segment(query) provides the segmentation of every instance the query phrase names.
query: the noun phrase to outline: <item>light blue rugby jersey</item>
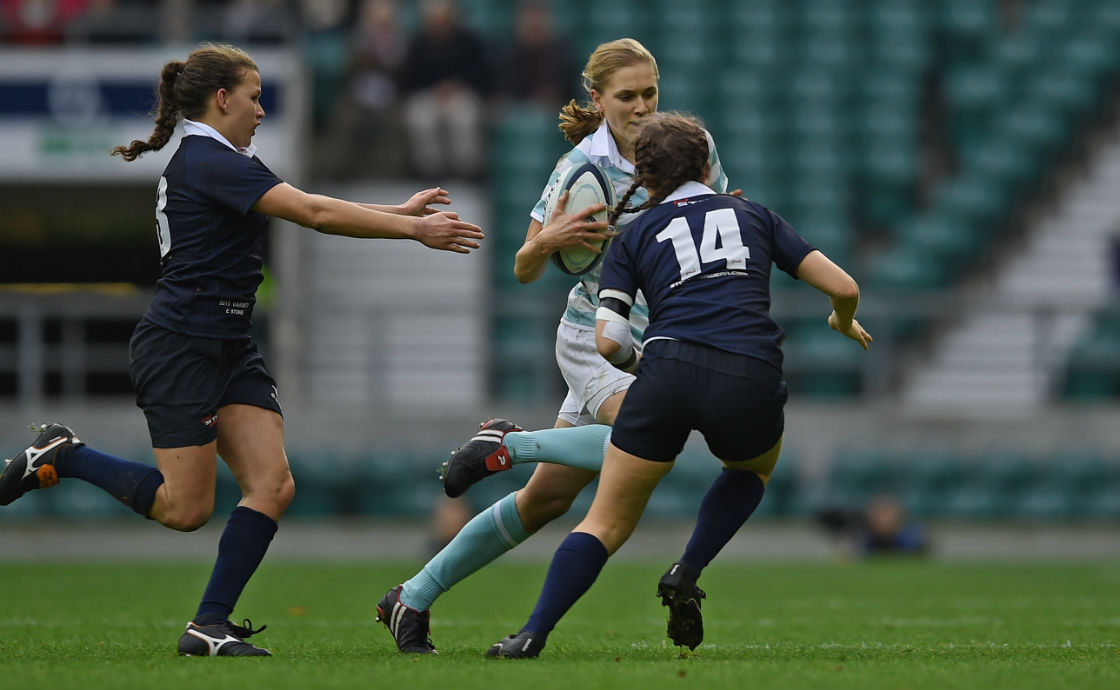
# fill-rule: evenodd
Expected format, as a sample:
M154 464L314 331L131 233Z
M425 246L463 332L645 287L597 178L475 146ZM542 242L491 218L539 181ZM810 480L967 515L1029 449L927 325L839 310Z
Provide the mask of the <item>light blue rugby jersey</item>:
M619 153L616 143L604 120L598 129L559 159L537 203L531 211L531 217L541 223L545 223L544 212L546 200L553 186L567 169L590 161L604 170L614 186L617 198L621 199L633 182L634 166ZM595 268L583 275L569 293L566 310L560 320L576 326L594 329L602 261ZM714 141L710 133L704 130L708 140L710 173L706 185L718 193L727 193L728 181L720 162ZM641 343L648 322L648 307L643 296L640 292L630 314L630 325L634 340ZM649 196L645 187L637 189L629 201L629 206L637 206L648 200ZM640 213L625 213L618 220L619 230L633 221Z

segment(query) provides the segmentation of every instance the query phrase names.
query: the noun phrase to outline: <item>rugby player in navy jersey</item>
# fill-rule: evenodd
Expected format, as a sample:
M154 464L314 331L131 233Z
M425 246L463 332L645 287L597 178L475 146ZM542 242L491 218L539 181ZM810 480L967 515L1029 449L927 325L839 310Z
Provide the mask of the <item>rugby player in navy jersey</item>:
M441 473L446 494L454 498L485 477L522 463L539 463L527 483L478 513L414 576L389 590L377 604L378 619L386 624L400 651L408 653L436 653L429 633L432 605L442 594L565 513L583 488L594 480L600 468L612 423L634 375L611 366L596 352L594 327L599 266L583 274L571 289L557 329L555 356L568 389L553 428L525 431L510 420L493 419L481 425L480 431L452 454ZM521 283L533 282L543 276L552 254L560 248L587 244L588 239L600 238L606 222L585 220L603 206L590 206L571 214L563 213L566 197L562 197L551 217L543 216L547 197L565 170L589 162L599 166L621 197L633 182L633 147L638 122L659 107L657 60L645 46L630 37L599 44L587 59L582 76L590 102L579 104L574 99L559 111L559 128L574 147L559 158L532 212L525 239L515 258L514 274ZM705 183L721 193L729 187L713 140L708 136L709 173ZM644 301L631 311L631 329L639 340L648 320ZM616 224L623 228L636 214L626 213ZM645 188L633 192L632 200L646 199Z
M130 375L147 422L158 467L106 455L82 443L71 429L59 423L45 425L35 442L9 462L0 478L0 505L8 505L28 491L53 486L62 478L81 478L103 489L136 512L177 531L195 531L209 520L214 507L218 454L226 462L244 495L230 516L220 540L216 562L198 609L179 639L178 650L182 655L267 656L269 652L246 641L255 631L247 618L240 626L229 621L240 594L262 560L295 490L284 448L284 426L274 381L249 334L256 290L262 280L262 243L270 215L323 232L362 238L409 238L436 249L465 253L480 246L481 229L429 205L451 203L444 189L421 190L400 206L361 204L304 192L278 179L255 155L251 140L263 117L260 71L250 56L234 46L207 44L192 52L186 61L170 61L162 68L154 133L147 141L136 140L113 150L127 161L166 145L181 120L184 136L158 182L155 208L162 270L150 307L134 331L130 344Z
M633 184L611 215L616 218L640 185L649 190L649 199L637 207L647 211L618 235L605 258L599 284L596 341L600 353L616 367L637 367L637 375L617 414L595 497L588 513L556 551L535 609L521 630L488 648L488 658L529 658L538 656L558 621L595 580L606 561L631 535L657 483L672 467L692 429L699 430L724 468L703 498L694 532L681 558L660 579L657 593L669 610L668 634L676 644L695 648L703 637L698 576L756 509L780 453L787 391L782 372L782 329L769 317L771 264L827 294L832 305L828 325L867 349L871 337L854 317L859 300L858 284L770 209L738 197L717 194L700 182L707 177L707 145L703 128L690 116L652 113L643 119L635 144L636 169ZM640 289L648 301L650 318L640 351L633 341L628 316Z

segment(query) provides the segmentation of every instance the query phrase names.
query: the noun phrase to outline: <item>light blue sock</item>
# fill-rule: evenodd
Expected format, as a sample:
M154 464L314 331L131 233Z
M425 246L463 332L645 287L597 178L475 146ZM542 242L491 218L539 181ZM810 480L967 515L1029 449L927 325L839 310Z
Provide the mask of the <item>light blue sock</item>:
M531 534L525 529L516 508L514 491L472 518L445 547L430 560L419 573L401 585L400 602L419 611L426 611L438 597L457 583L525 540Z
M610 437L611 427L600 423L575 427L564 427L525 432L509 432L503 439L503 443L510 451L513 464L547 462L596 472L600 471Z

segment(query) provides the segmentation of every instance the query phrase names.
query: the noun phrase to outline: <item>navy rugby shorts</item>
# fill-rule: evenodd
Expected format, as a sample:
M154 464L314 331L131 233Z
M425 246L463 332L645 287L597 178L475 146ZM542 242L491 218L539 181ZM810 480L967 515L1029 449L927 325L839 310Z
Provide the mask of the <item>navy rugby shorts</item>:
M645 348L636 379L627 392L613 427L611 442L621 450L644 459L665 462L673 461L682 450L692 429L702 432L710 451L720 460L743 461L752 459L771 449L784 433L784 406L788 397L788 390L780 369L762 360L699 345L671 340L653 340Z
M144 412L154 448L174 448L207 444L217 438L218 408L229 404L246 404L282 413L274 381L250 336L232 340L184 336L142 319L131 336L129 372L137 397L137 404Z

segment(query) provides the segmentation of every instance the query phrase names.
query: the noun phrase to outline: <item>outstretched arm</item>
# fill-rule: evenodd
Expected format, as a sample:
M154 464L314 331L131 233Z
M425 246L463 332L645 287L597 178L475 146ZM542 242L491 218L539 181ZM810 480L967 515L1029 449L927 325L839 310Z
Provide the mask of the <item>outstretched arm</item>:
M854 317L859 303L860 294L858 285L852 277L817 249L805 256L798 268L798 278L829 296L833 310L828 319L828 323L831 328L856 341L866 350L873 339Z
M356 203L318 194L309 194L286 183L281 183L268 190L253 206L254 211L284 219L326 234L334 234L360 238L412 239L432 248L465 253L480 246L476 240L483 239L484 235L479 227L461 220L455 212L437 212L421 217L384 212Z
M409 200L399 205L388 205L365 203L358 204L365 208L383 212L409 216L423 216L438 213L437 209L431 208L431 204L449 205L451 201L447 191L438 187L422 190L412 195Z

